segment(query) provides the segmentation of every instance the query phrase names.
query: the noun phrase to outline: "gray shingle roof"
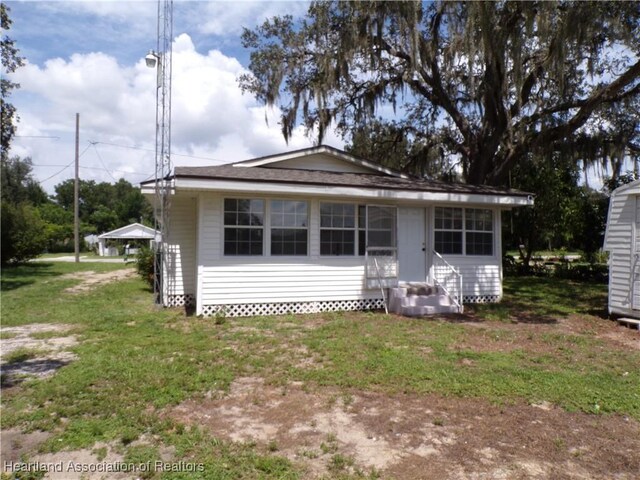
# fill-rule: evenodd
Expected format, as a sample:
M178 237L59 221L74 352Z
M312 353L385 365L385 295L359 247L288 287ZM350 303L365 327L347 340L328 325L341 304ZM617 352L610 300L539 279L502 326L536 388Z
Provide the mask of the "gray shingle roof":
M360 188L432 192L482 194L512 196L529 196L529 193L509 189L453 183L425 179L413 178L405 179L378 174L348 173L308 170L261 167L236 167L229 164L219 166L193 167L175 167L175 179L185 178L211 180L226 180L248 182L284 183L289 184L352 187Z

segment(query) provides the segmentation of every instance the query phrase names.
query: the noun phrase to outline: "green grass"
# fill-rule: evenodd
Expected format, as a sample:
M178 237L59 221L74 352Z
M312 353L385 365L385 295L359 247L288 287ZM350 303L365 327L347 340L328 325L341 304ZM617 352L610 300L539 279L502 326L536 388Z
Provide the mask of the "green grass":
M553 278L541 277L515 277L504 279L504 299L501 303L468 306L469 309L485 319L494 320L511 320L528 323L556 323L557 319L573 314L606 317L607 295L607 285L578 282Z
M35 323L84 323L84 318L92 306L103 308L109 303L101 290L97 293L75 297L64 294L64 289L80 283L80 280L70 278L62 279L64 275L83 271L108 272L128 267L122 264L100 263L63 263L29 262L31 263L14 267L3 267L0 283L2 293L1 311L3 327L14 326ZM113 298L114 313L118 313L118 306L123 307L128 301L126 287L113 292L117 297ZM140 286L134 286L135 290L140 291Z
M162 445L174 445L177 459L204 464L204 472L188 476L165 472L161 478L297 478L301 475L289 461L278 455L277 445L236 444L222 441L199 428L181 425L162 414L164 410L189 398L201 398L206 392L225 391L237 376L262 376L269 384L286 386L289 381L303 381L306 385L337 387L343 402L348 405L352 390L473 397L496 403L549 401L571 411L626 414L640 420L640 353L614 348L593 337L594 322L608 321L596 316L606 304L606 286L594 286L544 278L506 279L503 304L473 307L470 318L481 323L474 327L447 320L400 319L378 313L328 313L323 315L227 319L224 323L182 315L181 311L154 308L149 289L139 278L114 283L80 295L69 295L62 291L78 281L59 278L66 273L79 270L107 271L125 267L119 264L86 264L40 263L2 270L2 326L47 322L74 324L73 332L81 341L73 350L79 358L48 379L31 382L3 391L1 428L17 426L27 430L43 429L55 433L43 448L53 451L69 448L91 448L98 440L120 445L126 459L155 460ZM552 329L559 319L574 315L584 319L585 332L574 334ZM329 467L342 478L351 477L349 458L333 456ZM540 323L552 328L523 334L512 323ZM314 449L334 453L335 438L328 438ZM304 368L299 360L313 358L315 368ZM141 447L139 438L154 439ZM318 327L307 328L311 321Z

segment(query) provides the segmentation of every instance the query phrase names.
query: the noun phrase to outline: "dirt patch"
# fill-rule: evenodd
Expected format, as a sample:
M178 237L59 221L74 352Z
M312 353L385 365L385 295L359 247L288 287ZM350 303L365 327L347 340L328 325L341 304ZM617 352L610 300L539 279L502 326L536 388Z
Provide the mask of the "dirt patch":
M17 429L2 431L2 453L0 462L5 473L10 473L12 465L26 463L31 471L46 471L44 478L50 480L136 479L145 478L149 473L160 470L155 461L147 462L131 462L126 460L123 454L124 449L121 444L114 442L108 443L98 442L91 448L76 450L67 450L54 453L37 453L40 446L51 437L51 433L38 431L30 433L24 433ZM159 461L168 464L175 462L175 447L162 446L158 449ZM143 437L131 443L131 447L154 445L158 440Z
M24 433L17 429L6 429L0 432L0 449L1 453L0 464L4 465L8 462L19 462L24 454L29 454L37 450L39 446L51 436L49 432L37 431L29 433Z
M81 280L81 283L72 287L65 289L65 292L70 293L81 293L89 291L101 285L109 283L123 280L134 277L136 273L134 268L127 268L109 272L99 273L92 271L75 272L61 276L60 279L68 279Z
M36 463L47 467L47 473L44 478L48 480L94 480L107 478L116 480L138 478L135 473L124 471L125 465L122 454L117 452L107 444L99 443L91 449L86 449L34 455L29 458L29 463ZM105 471L106 467L116 471Z
M552 342L544 342L544 334L560 336L565 335L588 335L591 339L600 340L609 346L624 350L640 350L640 333L636 330L623 327L612 321L595 316L583 315L572 315L557 319L555 323L522 323L514 319L510 322L500 322L478 321L473 315L457 315L454 320L458 324L475 328L469 329L459 342L453 345L452 349L471 350L480 352L495 351L503 351L508 352L518 349L534 351L538 353L548 353L556 350Z
M616 330L599 335L599 337L614 343L616 343L628 348L636 350L640 350L640 332L619 326Z
M0 342L0 367L2 387L11 387L28 378L44 378L54 374L58 369L76 359L76 355L67 350L78 343L77 336L64 334L73 326L61 324L31 324L26 326L4 328L0 330L3 334L8 334L11 338L3 338Z
M635 479L640 468L640 424L633 419L621 416L601 416L566 412L550 404L495 406L481 400L412 395L389 395L367 392L341 392L333 389L309 390L299 383L276 387L264 383L262 379L250 377L236 380L227 395L198 401L190 400L172 409L168 414L182 423L206 427L214 436L237 442L256 442L269 452L285 456L305 469L305 478L331 477L341 470L377 471L383 478L498 479L579 479L602 478Z

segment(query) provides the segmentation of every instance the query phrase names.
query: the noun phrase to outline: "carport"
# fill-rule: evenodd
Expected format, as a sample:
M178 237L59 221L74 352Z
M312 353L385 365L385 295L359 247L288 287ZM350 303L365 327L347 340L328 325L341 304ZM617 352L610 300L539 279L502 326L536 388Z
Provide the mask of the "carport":
M155 240L159 239L159 232L150 227L145 226L139 223L134 223L102 234L98 236L98 254L101 256L118 256L118 249L112 246L110 247L107 246L107 240L117 240L123 243L132 240L148 240L151 248ZM133 254L137 253L137 249L129 249L128 254Z

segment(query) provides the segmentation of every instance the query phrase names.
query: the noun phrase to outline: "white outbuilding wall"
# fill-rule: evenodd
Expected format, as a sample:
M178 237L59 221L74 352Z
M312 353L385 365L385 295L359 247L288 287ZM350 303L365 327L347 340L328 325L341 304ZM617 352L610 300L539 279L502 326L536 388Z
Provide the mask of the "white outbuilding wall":
M610 314L625 315L640 318L640 181L636 181L618 188L611 194L604 245L604 250L609 251L609 293L608 298L609 310Z

